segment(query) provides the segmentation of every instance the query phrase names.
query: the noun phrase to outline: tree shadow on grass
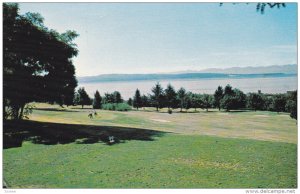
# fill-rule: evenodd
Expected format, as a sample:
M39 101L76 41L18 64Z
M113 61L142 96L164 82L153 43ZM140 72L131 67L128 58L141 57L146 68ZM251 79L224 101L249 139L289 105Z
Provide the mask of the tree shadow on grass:
M37 144L53 145L58 144L66 144L75 142L81 144L90 144L94 143L103 142L109 145L116 143L121 143L127 140L132 140L153 141L154 137L158 137L162 136L166 132L163 132L145 129L111 126L82 125L70 124L65 124L45 122L41 122L25 120L20 121L4 121L3 126L3 148L5 149L15 147L21 147L23 141L30 141ZM112 144L109 140L109 136L114 136L114 141Z
M34 108L34 110L47 111L52 111L67 112L78 112L80 111L74 110L61 109L57 108Z

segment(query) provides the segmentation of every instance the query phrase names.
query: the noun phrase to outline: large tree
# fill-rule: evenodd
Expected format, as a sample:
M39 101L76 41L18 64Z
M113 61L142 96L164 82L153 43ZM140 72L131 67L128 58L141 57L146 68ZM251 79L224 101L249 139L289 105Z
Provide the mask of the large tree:
M156 111L158 111L158 109L162 107L164 95L162 85L161 87L160 83L156 83L156 85L151 89L153 90L151 90L153 94L151 95L151 99L156 108Z
M149 103L150 99L149 101L150 97L149 99L146 95L142 95L141 100L142 98L142 108L143 106L145 110L145 107L150 106Z
M273 106L274 111L278 112L276 113L282 112L286 111L285 110L287 100L285 95L281 94L279 94L274 97Z
M211 108L213 103L213 98L212 96L207 94L203 94L202 97L202 106L208 113L208 108Z
M220 103L221 107L227 111L229 111L233 109L238 109L245 108L246 104L246 96L243 92L238 89L234 89L234 91L231 86L227 85L225 88L224 93L225 94L222 99Z
M262 94L256 93L250 93L248 99L248 106L256 111L257 110L263 110L264 106L264 100Z
M214 102L215 108L216 106L219 110L220 111L221 106L221 102L220 104L222 97L223 99L224 92L222 87L220 86L218 86L218 87L214 94Z
M176 100L176 96L177 96L176 92L174 88L171 84L168 84L166 89L165 90L165 96L166 104L168 108L168 110L169 112L171 107L173 108L175 104Z
M133 99L133 105L138 111L138 108L142 106L142 99L140 93L140 92L137 88Z
M115 99L113 94L109 93L105 93L104 96L103 100L103 104L111 103L115 103Z
M182 109L184 106L186 95L186 90L182 87L178 90L177 94L180 101L180 112L182 112Z
M197 111L197 108L201 108L203 107L202 104L203 106L202 96L200 94L196 94L194 93L192 94L190 99L192 108L196 109L194 110Z
M83 86L82 88L80 88L78 89L76 97L77 97L76 100L76 104L78 104L82 106L82 110L85 104L86 105L91 105L91 100L84 88Z
M98 90L96 90L96 93L94 95L93 104L93 108L96 109L101 109L102 105L102 98Z
M119 91L114 91L112 95L113 95L114 99L114 103L122 103L123 101L123 100Z
M297 90L295 91L288 92L287 96L287 100L285 108L287 112L290 112L290 117L296 119L297 121Z
M11 117L15 119L22 119L24 108L26 104L33 101L56 102L61 105L65 103L69 104L73 97L75 88L77 85L77 81L75 77L75 69L72 62L72 58L77 55L78 51L73 41L78 35L75 31L69 31L61 34L44 26L43 21L43 17L37 13L27 13L21 16L18 11L18 4L4 3L3 8L3 96L6 102L4 105L4 110L10 109Z

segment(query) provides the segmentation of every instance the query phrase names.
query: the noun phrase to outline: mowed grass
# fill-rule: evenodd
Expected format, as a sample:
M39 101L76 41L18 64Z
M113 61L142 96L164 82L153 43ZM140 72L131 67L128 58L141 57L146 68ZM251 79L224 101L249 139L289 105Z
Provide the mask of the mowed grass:
M220 112L217 110L211 110L208 112L199 108L195 114L194 109L190 109L188 113L179 113L179 110L175 110L173 114L168 114L167 109L163 109L158 112L153 108L140 109L139 111L119 112L113 111L97 110L97 115L91 119L87 115L95 111L88 107L84 109L80 107L61 108L58 106L36 103L35 106L38 107L30 116L31 120L46 122L50 122L74 124L109 126L132 127L170 132L178 134L201 135L208 135L224 137L253 139L294 143L297 143L297 121L289 117L289 113L279 113L266 111L224 112Z
M78 109L74 107L63 109L52 105L36 104L37 109L31 116L31 120L38 121L42 124L48 122L72 124L70 130L75 126L81 124L73 130L96 132L99 125L99 132L106 126L114 126L114 130L120 130L120 132L128 127L132 130L137 129L136 134L141 129L161 131L161 135L152 137L153 141L140 139L126 139L120 143L109 146L102 141L91 143L81 143L77 140L63 144L57 144L47 145L30 141L24 141L21 147L8 148L3 150L4 176L10 187L15 188L297 188L297 128L295 120L290 119L288 115L266 112L240 112L228 113L222 112L176 113L172 114L141 111L121 112L97 111L98 115L91 120L87 116L91 109ZM116 138L120 134L114 131Z

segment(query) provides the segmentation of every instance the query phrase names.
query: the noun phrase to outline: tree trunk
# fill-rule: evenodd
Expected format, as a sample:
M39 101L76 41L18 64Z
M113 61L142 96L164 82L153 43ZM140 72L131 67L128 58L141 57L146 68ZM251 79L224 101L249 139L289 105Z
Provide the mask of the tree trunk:
M220 112L220 105L218 108Z
M82 110L84 106L82 103Z
M158 113L158 107L157 105L156 110Z
M16 105L12 105L11 108L12 109L11 118L15 120L19 118L19 111L20 107Z
M25 104L23 105L21 105L21 110L20 111L19 118L17 118L21 120L23 117L23 115Z

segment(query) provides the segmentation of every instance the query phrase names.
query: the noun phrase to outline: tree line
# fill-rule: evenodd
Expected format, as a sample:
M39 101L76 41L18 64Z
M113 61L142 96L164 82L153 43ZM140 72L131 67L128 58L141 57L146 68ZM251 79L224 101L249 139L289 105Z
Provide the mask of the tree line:
M79 88L74 99L74 104L85 105L93 105L93 109L101 109L105 104L112 103L118 104L121 103L125 103L137 109L145 107L155 107L157 112L162 108L168 108L168 112L172 114L172 109L180 109L180 113L185 109L186 111L193 108L197 112L197 108L204 109L207 111L211 108L216 108L220 111L222 110L226 111L237 110L251 110L255 111L259 110L263 111L284 112L288 112L292 118L297 119L297 91L290 91L284 94L264 94L259 91L255 93L248 93L246 94L240 90L227 84L224 88L219 85L213 94L199 94L188 91L182 87L176 92L175 88L169 83L165 89L158 82L152 89L150 94L141 94L139 89L136 89L135 94L125 102L121 96L120 92L116 91L112 93L106 93L102 97L97 90L93 99L90 98L83 88Z

